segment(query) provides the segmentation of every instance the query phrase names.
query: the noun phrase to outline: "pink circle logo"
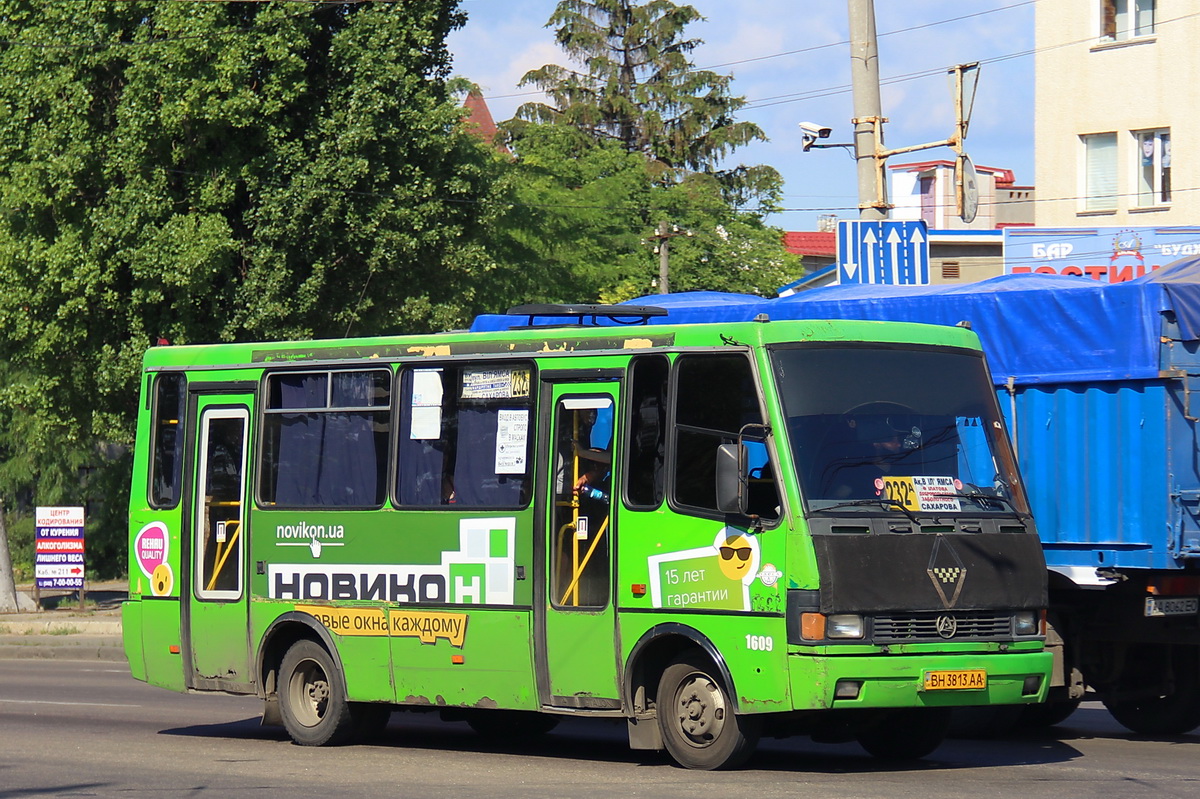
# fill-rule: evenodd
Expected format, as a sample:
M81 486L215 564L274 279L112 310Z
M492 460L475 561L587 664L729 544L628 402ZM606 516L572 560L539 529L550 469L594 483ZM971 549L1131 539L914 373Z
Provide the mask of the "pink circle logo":
M134 541L134 550L140 570L150 579L155 569L166 561L168 549L168 530L164 523L156 521L148 524L139 531Z

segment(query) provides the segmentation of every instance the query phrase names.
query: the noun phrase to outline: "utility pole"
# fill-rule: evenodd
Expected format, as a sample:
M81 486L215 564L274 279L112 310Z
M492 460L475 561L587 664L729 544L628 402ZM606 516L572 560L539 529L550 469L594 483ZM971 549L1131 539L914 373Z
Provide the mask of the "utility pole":
M665 220L659 222L656 233L648 238L656 242L655 246L659 256L658 294L669 294L669 240L677 236L692 236L692 230L681 230L675 225L670 225Z
M876 152L882 147L882 111L880 95L878 53L873 0L848 0L854 119L854 136L860 218L866 220L880 220L888 218L888 208L886 181L881 181L882 166Z
M659 294L669 294L669 238L667 221L660 221L655 239L658 241L659 253Z
M879 77L878 53L873 0L848 0L854 119L854 156L856 160L860 220L887 220L892 205L888 202L886 161L890 156L938 147L952 147L956 153L956 202L958 215L968 224L974 220L978 201L977 181L973 166L964 151L964 143L978 80L978 62L956 65L947 71L953 78L956 124L954 133L946 140L890 149L884 147L883 124L888 120L882 116ZM822 145L809 143L810 147L845 146L828 144Z

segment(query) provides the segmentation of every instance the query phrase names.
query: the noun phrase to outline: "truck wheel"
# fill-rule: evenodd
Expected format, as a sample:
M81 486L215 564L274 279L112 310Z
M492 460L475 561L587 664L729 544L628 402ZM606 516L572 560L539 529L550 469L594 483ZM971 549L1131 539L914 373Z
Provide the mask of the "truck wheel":
M1175 691L1171 694L1127 700L1104 700L1105 706L1117 722L1136 733L1156 735L1174 735L1187 733L1200 725L1200 658L1196 647L1177 648L1172 654L1172 664Z
M876 758L892 760L913 760L925 757L938 748L945 738L951 721L951 714L949 708L909 708L882 714L872 723L856 731L856 737L861 746L870 754Z
M1116 721L1133 732L1154 735L1174 735L1187 733L1200 725L1200 706L1194 696L1189 702L1181 702L1176 694L1146 699L1110 702L1106 700L1104 704Z
M353 734L355 727L350 705L345 698L343 683L331 656L320 644L308 639L302 639L293 644L285 654L280 668L279 689L280 709L285 728L295 744L310 746L336 745L347 742Z
M680 656L665 669L659 682L656 703L657 717L664 745L671 757L681 766L694 769L709 770L735 767L745 762L757 746L759 725L756 717L735 715L727 690L713 673L717 670L704 658L695 654Z

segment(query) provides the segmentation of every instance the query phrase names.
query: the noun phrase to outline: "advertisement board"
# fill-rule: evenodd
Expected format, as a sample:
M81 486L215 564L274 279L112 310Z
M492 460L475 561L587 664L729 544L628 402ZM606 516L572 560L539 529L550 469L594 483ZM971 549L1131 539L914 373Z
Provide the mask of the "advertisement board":
M1200 226L1154 227L1136 227L1054 228L1007 228L1004 232L1005 271L1010 274L1031 273L1081 276L1107 283L1116 283L1134 279L1182 258L1200 255Z
M84 536L85 514L83 507L71 506L37 506L35 512L35 577L38 589L70 589L79 590L83 588L85 571L85 540Z

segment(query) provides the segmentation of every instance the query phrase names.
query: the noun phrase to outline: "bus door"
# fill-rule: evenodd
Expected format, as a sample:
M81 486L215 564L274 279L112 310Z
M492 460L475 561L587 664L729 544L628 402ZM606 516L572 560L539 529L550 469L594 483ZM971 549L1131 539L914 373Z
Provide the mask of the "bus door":
M185 513L185 562L182 584L187 585L183 648L188 686L203 689L245 688L253 682L249 666L249 621L246 570L249 531L245 527L247 504L247 473L251 394L192 393L189 404L189 428L196 431Z
M545 462L540 519L545 543L538 589L537 657L539 692L543 705L567 707L619 708L615 615L612 594L616 523L612 497L618 496L613 470L617 392L616 382L554 382L552 378L543 384L543 408L551 409L549 423L540 425L546 437L539 449Z

